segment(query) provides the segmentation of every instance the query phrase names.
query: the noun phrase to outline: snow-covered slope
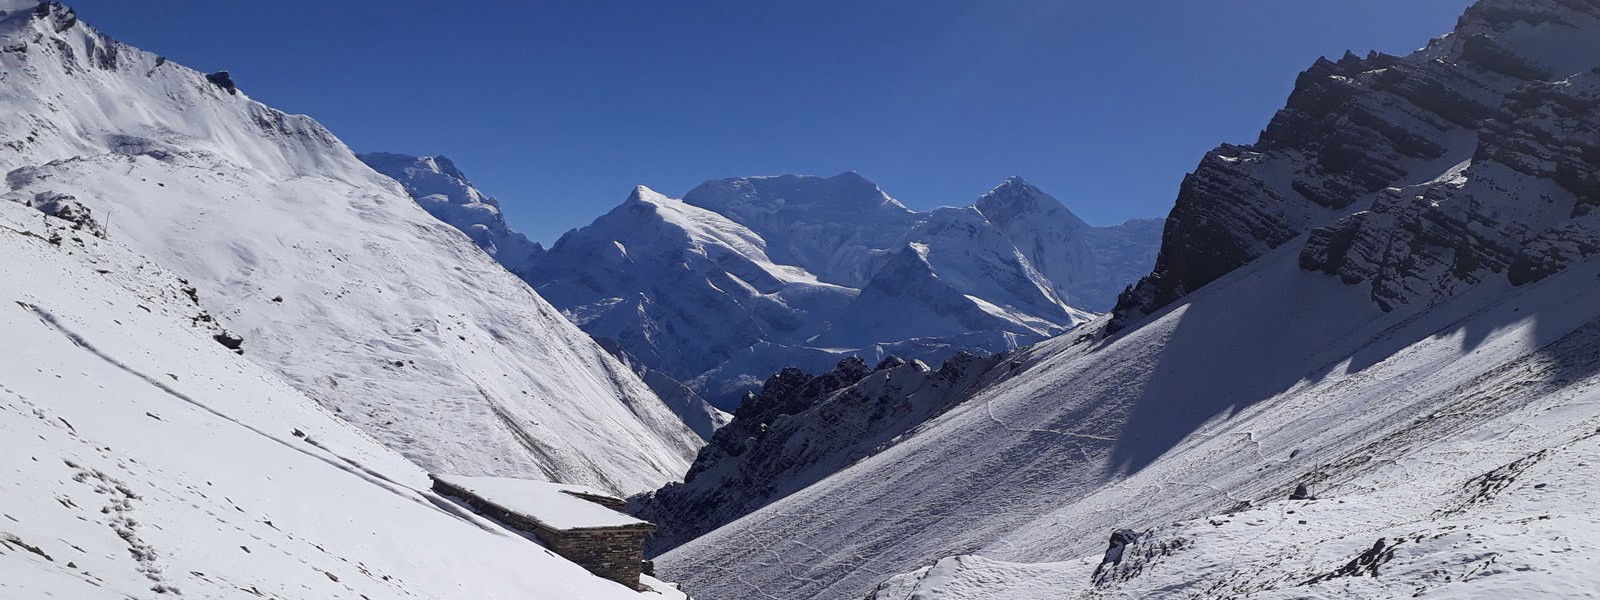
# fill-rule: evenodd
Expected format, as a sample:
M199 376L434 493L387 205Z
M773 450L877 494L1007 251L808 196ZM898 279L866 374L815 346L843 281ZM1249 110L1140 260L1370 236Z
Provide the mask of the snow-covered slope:
M903 231L914 225L919 217L858 173L849 172L828 178L791 175L739 178L707 181L684 195L684 202L718 213L749 228L769 243L771 256L777 261L807 270L822 280L849 287L861 287L874 271L870 262L876 253L894 245Z
M835 313L855 295L855 290L819 282L810 273L795 267L777 264L765 254L765 241L746 228L719 215L640 187L626 202L586 227L567 233L551 249L529 282L594 337L611 339L641 363L687 383L694 376L738 360L739 354L767 340L784 341L809 335L801 330L824 314ZM788 352L779 361L791 360Z
M421 157L389 153L367 153L357 157L374 169L397 180L419 205L441 221L460 230L515 275L532 280L536 262L545 252L543 248L509 227L501 214L498 202L478 191L455 165L446 157ZM707 438L730 417L709 404L698 394L675 379L635 358L610 338L601 337L596 340L642 379L661 400L681 418L689 428L702 438Z
M1058 338L1025 352L1016 371L879 454L657 558L658 569L700 598L859 598L889 577L956 555L977 554L992 560L1033 563L1098 558L1111 530L1143 529L1285 498L1296 482L1308 481L1331 501L1388 503L1384 498L1356 499L1365 488L1410 488L1423 469L1432 479L1405 498L1441 498L1436 489L1470 487L1472 478L1517 458L1527 446L1507 444L1480 432L1453 437L1461 427L1543 410L1518 401L1563 389L1577 397L1575 419L1591 419L1597 380L1585 367L1553 372L1545 363L1592 365L1595 347L1551 344L1600 318L1595 264L1519 289L1504 283L1425 311L1414 306L1384 314L1361 290L1298 268L1295 254L1285 251L1208 289L1142 327L1104 342ZM1557 444L1600 423L1533 432L1532 439ZM1350 537L1330 556L1387 534L1350 525ZM1460 402L1463 397L1497 398L1519 389L1493 410ZM1362 465L1390 465L1384 477L1359 483ZM1463 440L1479 444L1470 462L1447 448ZM1398 523L1431 515L1433 504L1397 513ZM1228 580L1225 574L1192 573L1197 585ZM1435 453L1460 464L1447 471L1435 465Z
M962 352L934 371L921 362L889 357L870 370L858 357L845 358L831 371L813 376L788 368L768 379L760 393L743 403L728 426L720 430L701 451L682 483L673 483L652 494L633 499L629 511L659 526L649 543L650 554L665 551L782 498L896 442L901 435L937 415L984 384L983 376L1008 357L1001 355L980 357Z
M310 118L285 114L248 99L226 76L207 76L108 38L80 23L58 4L34 11L28 2L12 2L0 25L1 168L7 170L5 200L33 203L69 196L98 215L112 239L128 245L197 287L199 302L227 328L242 336L245 355L279 374L295 388L429 469L467 474L520 475L588 484L624 494L652 489L682 474L699 440L629 371L460 233L420 210L396 183L364 166L340 141Z
M467 234L474 242L514 274L524 275L544 250L538 243L530 241L522 234L510 229L504 220L498 201L476 189L454 163L444 156L423 157L380 152L357 155L359 159L373 169L398 181L413 199L433 216Z
M924 213L912 212L856 173L827 178L786 175L709 181L678 200L643 191L590 225L562 236L527 278L541 293L593 336L609 339L643 365L683 382L714 403L731 409L768 375L789 366L816 373L853 354L874 362L893 355L939 363L964 348L999 353L1058 334L1088 319L1089 312L1067 302L1067 295L1094 288L1120 289L1138 275L1127 267L1154 258L1154 229L1093 228L1085 225L1052 198L1015 177L996 191L1015 189L1032 200L992 219L977 208L947 208ZM1064 234L1076 242L1070 261L1045 247ZM1056 276L1074 278L1063 286L1033 264L1045 259ZM1057 232L1058 222L1078 223L1066 233Z
M1600 163L1600 99L1590 81L1600 64L1600 6L1590 2L1484 0L1470 10L1455 32L1410 57L1353 57L1314 65L1255 149L1228 147L1209 155L1185 185L1165 233L1161 264L1125 301L1111 336L1062 336L1021 353L997 381L881 452L657 558L662 573L685 578L687 589L704 598L821 598L1294 597L1587 597L1596 588L1586 566L1600 559L1592 512L1597 483L1561 472L1592 464L1600 394L1600 265L1591 217ZM1096 577L1109 534L1125 527L1142 536ZM1287 501L1299 483L1321 500Z
M669 409L673 410L691 430L703 439L709 440L715 431L728 423L733 418L730 414L713 406L695 391L664 373L643 364L616 345L615 341L607 338L595 340L626 366L634 371Z
M219 330L188 293L189 285L140 255L19 204L0 201L0 343L6 350L0 373L0 532L0 597L98 599L161 598L502 598L666 599L684 597L658 581L646 580L657 591L637 592L591 574L512 532L431 493L425 472L312 401L278 376L212 340Z

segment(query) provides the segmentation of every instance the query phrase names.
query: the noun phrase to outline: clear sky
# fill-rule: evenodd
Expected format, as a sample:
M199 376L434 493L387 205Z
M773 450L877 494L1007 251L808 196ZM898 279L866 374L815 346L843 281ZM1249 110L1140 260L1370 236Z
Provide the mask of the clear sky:
M313 115L357 150L448 155L486 192L501 199L513 226L546 243L615 206L640 182L675 197L710 178L787 173L830 175L855 169L913 208L967 204L1009 175L1020 175L1050 192L1094 225L1167 213L1183 176L1218 142L1250 143L1291 91L1295 75L1319 56L1374 49L1403 54L1448 31L1470 0L1150 0L1139 2L1056 0L757 1L599 0L544 1L278 0L267 2L68 0L82 18L117 38L202 70L229 69L244 92L282 110Z

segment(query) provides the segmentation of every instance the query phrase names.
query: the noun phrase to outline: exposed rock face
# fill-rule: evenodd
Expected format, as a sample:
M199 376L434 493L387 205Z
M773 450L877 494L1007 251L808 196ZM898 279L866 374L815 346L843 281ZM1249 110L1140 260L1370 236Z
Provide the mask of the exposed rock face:
M232 81L231 74L227 71L219 71L205 75L206 80L211 83L226 91L231 95L236 95L238 91L236 84Z
M38 4L33 10L33 16L50 24L56 33L64 32L77 24L77 18L74 10L64 4L54 1L45 1Z
M1370 208L1313 231L1300 255L1303 268L1337 276L1347 283L1370 286L1372 299L1385 311L1407 303L1433 303L1495 279L1519 285L1543 279L1576 260L1600 252L1600 218L1593 210L1600 196L1600 72L1586 70L1555 81L1528 81L1509 93L1491 118L1482 121L1471 164L1425 184L1384 191ZM1464 56L1509 78L1549 77L1553 67L1517 47L1501 44L1484 34L1475 34L1460 43ZM1529 17L1543 17L1539 24L1550 27L1585 27L1600 38L1600 5L1570 4L1589 9L1562 13L1523 13L1514 23L1527 25ZM1569 47L1573 54L1589 56L1591 69L1600 68L1600 41ZM1505 15L1480 8L1469 14L1468 19Z
M1595 24L1600 6L1588 0L1520 2L1488 0L1469 9L1454 33L1407 57L1374 54L1320 60L1300 76L1285 108L1278 112L1254 146L1224 145L1208 154L1184 182L1166 227L1156 269L1120 297L1108 332L1117 331L1244 264L1318 227L1306 252L1306 268L1339 274L1348 281L1380 279L1373 297L1383 305L1420 292L1401 280L1426 279L1443 262L1465 286L1482 279L1482 273L1505 271L1522 242L1535 246L1524 272L1540 272L1544 256L1580 254L1590 239L1568 230L1504 238L1511 223L1472 207L1469 189L1456 202L1438 203L1459 178L1480 179L1496 168L1477 165L1487 160L1513 164L1509 170L1583 190L1594 162L1583 139L1584 84L1565 79L1600 64ZM1389 268L1410 272L1380 275L1374 261L1347 260L1350 250L1372 257L1387 251ZM1379 230L1401 232L1402 239L1392 245ZM1400 251L1425 264L1407 265ZM1447 257L1427 248L1452 247ZM1500 230L1501 234L1482 235L1485 226Z
M27 204L47 215L66 221L73 230L81 231L103 239L107 237L105 226L94 218L91 210L71 195L52 192L39 192Z
M533 262L545 253L543 247L510 228L504 220L498 201L475 188L462 171L449 159L443 156L417 156L389 153L358 154L359 159L375 170L398 181L420 206L436 218L460 230L510 271L526 279Z
M1111 534L1108 547L1101 562L1091 577L1096 586L1102 585L1109 579L1116 566L1121 563L1128 546L1136 542L1140 536L1138 532L1126 528L1116 530Z
M860 358L846 358L831 371L814 376L789 368L770 377L758 395L753 393L699 455L682 483L673 483L650 495L635 497L629 511L660 526L649 544L650 554L658 554L786 496L888 446L920 424L936 416L967 397L1007 357L959 353L933 372L924 363L889 357L870 370Z

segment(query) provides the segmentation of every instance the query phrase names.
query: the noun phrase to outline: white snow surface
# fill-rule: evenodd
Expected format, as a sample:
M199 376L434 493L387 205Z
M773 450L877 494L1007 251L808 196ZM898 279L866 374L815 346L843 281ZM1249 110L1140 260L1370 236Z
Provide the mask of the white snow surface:
M209 338L217 328L203 321L178 278L126 247L79 233L18 203L0 202L0 343L8 351L0 364L0 476L0 599L295 598L320 599L481 598L683 599L670 585L646 578L653 591L639 592L593 575L528 540L431 493L425 472L286 383L279 373L230 352Z
M578 497L573 493L596 493L588 489L530 480L500 477L465 477L436 474L437 479L457 487L510 512L532 518L554 529L564 530L621 527L645 524L645 522L618 511L607 508L595 502Z
M8 170L5 200L28 203L39 196L71 195L108 226L110 239L128 246L197 287L200 305L244 339L245 356L273 371L299 391L425 467L439 472L527 477L593 485L621 495L648 490L681 476L700 441L641 381L460 233L420 210L396 183L364 166L338 139L307 116L287 115L208 82L202 74L115 41L80 23L18 11L0 19L0 139L0 169Z
M360 160L375 170L396 180L418 204L438 219L465 233L476 244L514 274L523 275L544 251L542 246L506 225L498 200L478 190L451 160L443 156L417 156L377 152L357 155Z

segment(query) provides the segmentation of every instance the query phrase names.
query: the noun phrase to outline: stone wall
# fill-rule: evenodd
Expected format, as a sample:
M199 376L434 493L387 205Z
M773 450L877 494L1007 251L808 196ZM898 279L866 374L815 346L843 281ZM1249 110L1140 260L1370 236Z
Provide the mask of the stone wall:
M567 530L549 536L546 532L533 532L554 552L578 564L596 575L639 589L639 579L644 567L643 548L645 539L653 530L654 526L642 525L624 528Z

